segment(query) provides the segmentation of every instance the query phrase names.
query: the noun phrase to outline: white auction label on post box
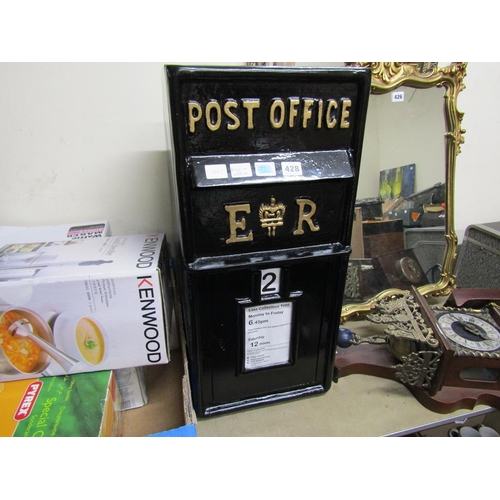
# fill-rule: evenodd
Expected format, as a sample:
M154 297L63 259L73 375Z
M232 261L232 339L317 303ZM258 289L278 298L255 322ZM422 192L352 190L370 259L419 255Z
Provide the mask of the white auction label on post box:
M233 163L231 164L230 165L230 169L232 178L249 178L253 176L252 171L251 164L249 163Z
M290 355L293 302L281 302L271 304L254 306L245 308L245 369L250 370L284 364L290 362Z
M224 164L205 164L205 170L206 178L210 180L224 179L228 178L227 166Z

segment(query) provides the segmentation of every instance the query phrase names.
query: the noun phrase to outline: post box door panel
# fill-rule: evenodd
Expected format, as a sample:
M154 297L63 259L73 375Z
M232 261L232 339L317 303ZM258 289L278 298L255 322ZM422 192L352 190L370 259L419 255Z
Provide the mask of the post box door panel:
M341 256L332 259L298 262L282 266L246 269L196 275L196 297L210 297L210 302L197 300L195 309L199 311L199 325L203 330L200 336L200 355L202 359L203 381L203 397L205 406L212 406L266 394L318 385L328 388L332 376L327 374L332 347L331 325L332 307L326 301L339 279ZM269 285L277 287L279 293L267 294L261 290ZM276 283L266 275L268 269L278 276ZM255 343L261 343L260 350L256 349Z

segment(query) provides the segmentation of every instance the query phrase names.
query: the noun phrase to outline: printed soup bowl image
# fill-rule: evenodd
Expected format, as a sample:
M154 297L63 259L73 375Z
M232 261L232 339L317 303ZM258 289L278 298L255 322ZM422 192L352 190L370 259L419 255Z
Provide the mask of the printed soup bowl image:
M77 315L66 313L62 313L56 320L54 327L54 333L57 346L73 357L84 362L89 365L97 366L105 359L107 351L107 337L104 329L101 323L96 319L88 315Z
M29 338L15 335L8 329L17 321L22 320L26 320L30 323L33 333L44 340L53 344L54 340L52 331L47 323L36 313L30 310L22 308L10 308L0 312L0 373L8 375L16 375L20 373L36 375L47 368L51 361L51 357Z

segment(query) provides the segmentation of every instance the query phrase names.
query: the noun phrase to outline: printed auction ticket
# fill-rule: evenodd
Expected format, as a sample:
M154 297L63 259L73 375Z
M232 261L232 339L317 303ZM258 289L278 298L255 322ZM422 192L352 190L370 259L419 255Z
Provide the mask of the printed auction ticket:
M265 305L252 306L245 309L245 369L249 370L284 364L290 362L290 354L293 302L281 302Z

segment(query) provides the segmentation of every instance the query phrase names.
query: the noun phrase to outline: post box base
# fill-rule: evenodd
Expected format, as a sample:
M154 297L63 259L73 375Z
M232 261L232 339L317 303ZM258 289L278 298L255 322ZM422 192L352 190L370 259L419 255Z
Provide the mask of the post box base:
M268 395L261 397L256 397L227 404L219 405L207 408L202 416L212 416L223 413L245 409L261 405L265 405L273 403L277 403L288 400L298 398L309 396L322 394L328 391L329 387L328 388L318 385L297 390Z

